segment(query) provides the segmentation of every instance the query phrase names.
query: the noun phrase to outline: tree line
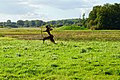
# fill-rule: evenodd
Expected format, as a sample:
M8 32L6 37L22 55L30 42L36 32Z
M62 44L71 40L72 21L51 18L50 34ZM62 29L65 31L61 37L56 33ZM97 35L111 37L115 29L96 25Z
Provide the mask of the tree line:
M60 27L64 25L71 25L76 24L74 25L79 25L80 21L81 20L83 19L64 19L66 20L62 20L50 21L46 22L41 20L30 20L32 21L27 20L23 21L24 20L18 20L17 22L13 22L10 20L5 21L7 22L0 22L0 27L2 28L9 27L13 28L24 27L39 27L45 25L51 25L53 27Z
M120 31L120 4L116 3L112 4L107 4L109 3L105 4L102 6L94 6L92 10L89 15L89 17L86 22L88 28L95 29L101 29L99 30L104 29L108 29L106 30L110 29L114 30L112 29L119 29Z
M4 28L7 27L15 28L22 27L37 27L41 26L45 24L45 22L41 20L30 20L32 21L27 20L23 21L24 20L19 20L16 22L12 22L11 20L7 20L7 22L0 22L0 27Z
M79 18L75 19L71 19L59 20L46 22L46 24L51 25L54 27L60 27L66 25L67 26L71 25L82 26L82 22L83 20Z

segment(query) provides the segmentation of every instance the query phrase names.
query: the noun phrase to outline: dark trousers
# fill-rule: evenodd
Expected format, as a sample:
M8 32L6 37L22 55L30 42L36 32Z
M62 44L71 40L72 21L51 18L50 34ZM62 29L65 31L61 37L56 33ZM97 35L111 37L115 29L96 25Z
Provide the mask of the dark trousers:
M53 38L55 36L51 35L47 37L44 37L43 40L43 44L44 42L44 41L49 39L51 42L55 43L55 42Z

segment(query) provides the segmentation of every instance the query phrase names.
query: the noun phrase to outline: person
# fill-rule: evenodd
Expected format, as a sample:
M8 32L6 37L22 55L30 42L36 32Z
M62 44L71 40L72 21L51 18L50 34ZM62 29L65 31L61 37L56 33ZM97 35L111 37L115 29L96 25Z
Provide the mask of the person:
M44 37L43 40L43 44L44 42L44 41L49 39L52 43L56 44L54 38L54 36L49 32L54 29L51 29L47 24L46 29L46 30L42 32L47 32L49 36L48 37Z

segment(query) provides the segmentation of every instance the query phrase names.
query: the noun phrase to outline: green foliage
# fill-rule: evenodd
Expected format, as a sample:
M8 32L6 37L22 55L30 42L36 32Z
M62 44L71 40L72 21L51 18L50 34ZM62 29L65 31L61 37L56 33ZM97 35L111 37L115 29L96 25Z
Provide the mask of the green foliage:
M90 12L88 22L88 28L93 28L94 27L96 29L120 29L120 25L119 27L120 23L120 4L114 3L116 4L106 4L102 6L96 6L92 8L94 9Z
M11 20L7 20L7 22L0 22L0 24L1 28L5 28L8 27L12 28L25 27L37 27L42 26L46 23L41 20L35 20L27 21L29 20L22 21L24 20L19 20L16 22L11 22Z
M19 20L16 22L11 22L11 20L7 20L7 22L0 22L1 29L3 27L10 27L14 28L21 27L39 27L45 25L51 25L53 27L60 27L64 25L74 25L72 24L77 25L83 24L82 23L82 19L64 19L66 20L61 20L51 21L45 22L41 20L30 20L32 21L27 20L23 21L24 20Z
M62 20L50 21L49 21L45 23L51 25L55 27L68 26L75 24L75 25L82 24L82 19L64 19L66 20Z
M72 25L70 26L63 26L57 29L62 30L88 30L86 28L82 26Z
M23 27L24 25L24 21L22 20L18 20L17 23L17 25Z

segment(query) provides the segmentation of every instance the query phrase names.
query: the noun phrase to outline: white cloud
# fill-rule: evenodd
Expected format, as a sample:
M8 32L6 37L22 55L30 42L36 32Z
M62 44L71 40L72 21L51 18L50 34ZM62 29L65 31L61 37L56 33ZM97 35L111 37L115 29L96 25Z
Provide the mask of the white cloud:
M31 11L32 8L27 7L29 6L25 6L22 4L18 4L21 2L18 0L2 0L0 3L0 13L7 14L13 15L11 14L15 15L20 14L24 14Z
M73 0L75 1L71 0L57 0L59 1L53 0L33 0L35 1L31 0L25 0L27 1L21 0L21 4L28 5L30 7L34 8L34 12L24 15L24 17L28 19L28 18L31 19L39 19L39 18L44 20L59 19L74 18L79 18L84 12L88 14L86 11L90 11L90 7L92 7L92 4L96 2L96 0L86 1L88 0L79 1L81 0ZM88 2L90 3L88 6Z
M98 5L102 5L102 4L110 2L111 3L114 1L110 0L106 0L108 1L104 0L0 0L0 17L3 17L0 20L6 20L10 19L14 21L15 21L19 19L25 20L40 19L48 21L47 20L59 19L74 18L78 18L84 13L86 13L86 17L88 15L93 6ZM120 2L120 0L113 0L116 2Z
M26 0L29 4L36 5L41 5L53 7L61 9L68 9L81 8L87 8L92 6L94 4L92 3L97 3L101 1L97 0L56 0L58 1L54 0Z

